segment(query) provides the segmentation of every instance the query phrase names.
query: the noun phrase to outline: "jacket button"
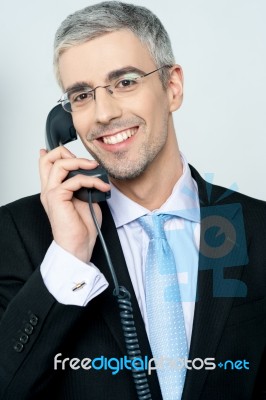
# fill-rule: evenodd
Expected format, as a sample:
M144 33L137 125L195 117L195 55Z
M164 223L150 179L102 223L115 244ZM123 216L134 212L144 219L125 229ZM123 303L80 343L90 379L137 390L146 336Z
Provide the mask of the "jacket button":
M17 341L13 347L16 352L20 352L22 351L24 347L22 343L18 342Z
M26 334L31 335L33 331L34 328L33 327L31 324L27 323L24 328L24 332L26 332Z
M21 343L26 344L28 342L29 338L29 336L25 333L21 332L20 337L19 339Z
M36 326L38 323L38 318L35 314L31 314L30 316L30 320L29 321L32 326Z

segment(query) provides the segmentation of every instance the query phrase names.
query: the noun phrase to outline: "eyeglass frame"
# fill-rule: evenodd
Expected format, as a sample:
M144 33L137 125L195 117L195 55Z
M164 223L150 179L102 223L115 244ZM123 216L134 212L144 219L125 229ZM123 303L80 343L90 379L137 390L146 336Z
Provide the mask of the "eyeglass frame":
M136 78L134 79L141 79L146 77L164 68L171 68L174 66L172 65L164 65L152 71L139 76ZM87 93L93 93L93 99L95 102L96 98L96 89L101 88L107 89L111 87L112 85L110 84L102 86L103 85L99 85L94 88L87 91ZM70 113L74 112L75 111L70 111L65 108L64 107L63 102L67 101L66 100L66 98L62 98L68 96L68 93L70 90L66 92L65 92L57 102L61 104L64 110ZM110 89L108 92L112 95L113 93ZM67 102L71 104L69 100Z

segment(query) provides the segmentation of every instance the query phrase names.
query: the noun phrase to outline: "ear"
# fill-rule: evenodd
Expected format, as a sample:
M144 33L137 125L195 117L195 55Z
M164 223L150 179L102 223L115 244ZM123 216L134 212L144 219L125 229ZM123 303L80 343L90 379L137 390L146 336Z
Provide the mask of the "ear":
M169 112L173 112L180 108L183 98L183 72L181 66L176 64L169 70L170 74L168 84L167 93L168 91L169 107Z

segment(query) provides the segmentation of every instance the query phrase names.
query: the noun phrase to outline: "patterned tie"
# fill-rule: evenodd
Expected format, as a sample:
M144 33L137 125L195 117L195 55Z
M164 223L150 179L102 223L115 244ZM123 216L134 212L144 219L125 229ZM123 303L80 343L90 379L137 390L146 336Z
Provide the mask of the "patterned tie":
M146 262L145 278L147 315L148 319L150 341L153 357L159 361L155 362L163 398L165 400L177 400L181 399L185 379L186 369L180 367L180 359L188 358L188 350L183 313L174 256L167 240L164 230L164 223L172 216L160 214L154 214L141 217L137 220L150 238Z

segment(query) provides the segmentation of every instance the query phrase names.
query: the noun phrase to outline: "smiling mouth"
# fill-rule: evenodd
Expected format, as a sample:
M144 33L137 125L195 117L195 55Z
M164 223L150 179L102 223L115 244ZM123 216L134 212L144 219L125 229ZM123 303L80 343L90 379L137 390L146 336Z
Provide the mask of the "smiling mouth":
M101 140L106 144L116 144L121 143L125 141L136 134L138 128L130 128L132 129L128 129L113 135L105 136L101 137L100 140Z

